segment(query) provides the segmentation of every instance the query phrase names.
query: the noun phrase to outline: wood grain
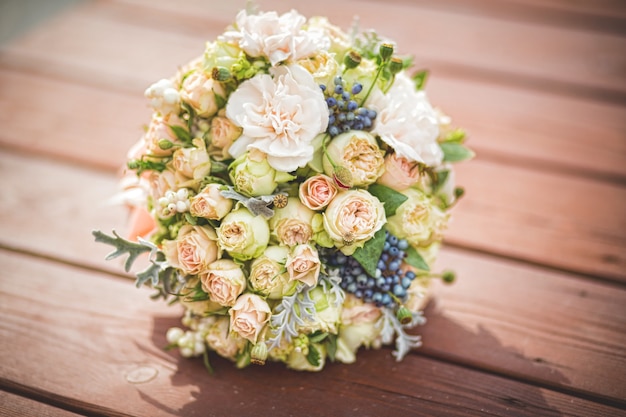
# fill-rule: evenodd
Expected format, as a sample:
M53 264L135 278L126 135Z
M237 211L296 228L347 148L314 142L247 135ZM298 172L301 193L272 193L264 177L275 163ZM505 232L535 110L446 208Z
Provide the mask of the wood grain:
M0 391L0 415L7 417L22 417L26 416L49 417L76 417L80 415L58 408L4 391Z
M538 415L558 415L563 412L572 415L618 415L618 410L596 403L410 354L400 365L394 362L388 350L363 352L356 365L329 365L324 373L304 374L286 370L278 363L239 371L223 360L213 360L218 374L208 377L200 362L180 359L175 354L162 352L165 329L178 323L175 312L149 300L145 291L136 290L125 281L117 280L82 270L0 251L0 259L5 271L0 282L0 310L5 318L0 325L0 348L12 360L0 362L0 387L27 386L45 396L62 398L73 407L95 414L146 416L185 415L265 415L328 415L330 405L334 415L434 415L444 408L448 415ZM141 369L157 371L154 377L144 383L130 385L126 376ZM55 366L39 367L40 357Z
M348 1L340 8L332 7L332 0L321 0L314 3L299 1L288 7L276 0L266 0L259 3L263 9L284 11L294 6L306 15L325 14L336 24L345 28L349 27L355 14L359 15L363 28L376 27L379 32L398 42L401 53L416 55L417 66L431 68L434 73L466 79L482 79L568 94L575 94L622 102L626 99L625 59L621 52L626 46L626 39L617 35L574 30L519 22L506 22L485 17L450 13L404 4L388 4L381 8L377 3ZM233 21L237 11L245 3L227 2L220 4L194 0L175 5L170 2L135 1L129 2L94 2L70 12L4 48L17 60L34 62L44 60L55 68L63 60L68 60L78 69L92 73L98 68L111 68L111 62L125 62L116 73L118 83L134 80L134 73L151 75L150 80L160 76L148 61L169 65L167 73L172 73L177 63L182 63L200 54L204 41L212 39ZM167 59L163 59L163 50L144 49L145 39L164 37L170 37L169 41L179 46L167 52ZM102 52L96 59L85 59L94 49Z
M484 367L505 374L514 373L516 377L550 386L566 386L575 391L598 397L620 398L620 385L606 384L608 374L615 381L622 380L626 372L626 363L621 359L626 341L619 330L626 323L625 312L620 307L626 298L626 292L617 288L584 280L571 276L463 251L446 249L439 262L441 269L454 268L461 277L459 283L451 287L437 286L437 294L441 294L443 309L431 307L430 315L437 325L426 326L428 351L435 357L453 358L463 364ZM0 156L0 186L11 199L0 200L4 234L0 236L0 246L59 260L71 264L123 274L121 261L104 262L104 258L113 248L94 243L90 231L96 229L110 232L113 228L123 234L126 229L124 208L104 204L104 200L115 192L115 176L43 160L8 154ZM39 183L40 191L34 194L22 184ZM562 320L541 321L541 317L566 317ZM583 343L579 337L580 332L588 335ZM607 321L596 321L599 314ZM536 322L543 323L539 328L533 327ZM495 221L495 230L502 226ZM468 340L458 345L457 340ZM572 303L578 307L571 311Z

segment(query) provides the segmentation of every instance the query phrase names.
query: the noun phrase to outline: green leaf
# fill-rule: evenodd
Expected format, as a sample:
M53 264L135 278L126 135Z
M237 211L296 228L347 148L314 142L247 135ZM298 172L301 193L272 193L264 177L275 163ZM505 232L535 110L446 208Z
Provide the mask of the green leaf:
M401 193L383 185L377 184L373 184L369 186L368 191L373 195L379 199L384 205L386 217L388 218L394 215L398 207L408 199L405 195Z
M372 276L376 275L377 264L383 250L385 239L385 229L380 229L374 236L364 244L364 246L356 250L352 256L362 266L366 273Z
M337 335L331 334L330 333L326 343L327 355L330 361L333 362L335 361L337 348Z
M441 148L444 154L444 162L458 162L471 159L475 156L475 153L468 148L461 144L456 142L444 142L440 144Z
M328 335L328 333L320 331L316 331L308 336L310 342L313 343L319 343L326 339Z
M227 172L228 168L228 165L220 161L212 160L211 159L211 164L210 173L213 174L218 174L222 173Z
M432 186L433 192L435 193L440 190L440 189L446 182L449 176L450 172L449 170L441 170L443 171L438 171L434 172Z
M412 78L415 84L417 90L421 90L424 89L425 85L429 72L426 70L421 70L414 74Z
M462 129L458 128L448 133L443 140L443 142L456 142L461 143L465 140L466 134L466 132Z
M186 144L191 144L192 140L191 134L190 134L188 130L180 126L174 125L169 125L170 128L177 138L182 142Z
M225 97L222 96L214 91L215 100L218 108L223 108L226 104L227 101Z
M312 344L310 344L308 353L306 357L307 360L312 366L317 367L321 364L320 363L321 356L317 348Z
M428 271L431 269L425 260L413 246L409 246L406 252L406 256L404 260L407 263L421 270Z
M127 254L128 256L124 267L126 272L128 272L139 255L152 251L151 247L138 243L132 242L122 238L114 231L113 232L114 237L108 235L100 231L92 231L93 236L95 237L95 241L107 244L115 247L117 249L108 255L105 259L108 260L114 259L120 256Z

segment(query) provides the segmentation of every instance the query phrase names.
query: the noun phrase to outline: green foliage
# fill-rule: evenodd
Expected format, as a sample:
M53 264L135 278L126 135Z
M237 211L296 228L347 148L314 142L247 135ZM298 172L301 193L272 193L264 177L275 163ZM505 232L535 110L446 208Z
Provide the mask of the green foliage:
M460 143L456 142L444 142L440 144L441 148L444 154L444 162L458 162L471 159L475 156L474 152Z
M421 270L428 271L431 269L425 260L413 246L409 246L406 252L406 256L404 260L408 264L417 268Z
M432 189L433 193L437 193L446 182L449 176L450 172L449 170L443 170L441 171L433 171L431 176L432 184Z
M336 360L337 342L337 337L339 337L335 334L329 334L327 340L326 338L326 343L327 355L330 361L333 362Z
M308 353L306 356L307 361L313 366L317 368L320 364L321 356L319 350L312 344L310 344L308 348Z
M388 218L394 215L398 207L408 199L405 195L386 186L378 184L373 184L369 186L368 191L373 195L379 199L384 205L386 217Z
M193 139L189 131L186 129L180 126L174 125L169 125L170 128L179 141L189 146L192 144L192 139Z
M364 246L356 250L352 256L356 259L363 268L365 272L371 276L375 276L378 262L382 253L385 240L385 229L380 229L374 236L364 244Z
M110 253L105 259L108 260L114 259L120 256L129 255L125 262L124 268L127 273L131 268L137 257L144 253L153 251L151 246L140 243L131 242L122 238L114 231L112 232L115 237L106 234L100 231L91 231L94 237L96 242L104 243L116 247L115 251Z
M424 89L427 78L429 74L430 73L426 70L421 70L414 74L412 78L415 84L416 90L420 90Z
M127 167L132 170L136 171L137 175L141 175L145 171L156 171L161 172L166 169L167 159L161 158L157 160L151 159L145 159L143 156L142 159L129 160L127 163Z

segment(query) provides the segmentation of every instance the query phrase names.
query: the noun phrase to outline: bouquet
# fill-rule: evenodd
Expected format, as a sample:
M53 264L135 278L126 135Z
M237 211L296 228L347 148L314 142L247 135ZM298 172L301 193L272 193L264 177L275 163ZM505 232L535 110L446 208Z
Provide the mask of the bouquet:
M156 291L155 296L184 306L183 328L170 328L166 336L170 348L178 348L183 357L203 356L208 368L210 351L234 361L238 367L278 360L296 370L322 370L327 360L354 363L359 347L377 348L395 341L394 356L400 361L412 347L420 346L420 337L406 330L425 322L423 314L431 279L453 280L453 272L431 272L452 207L464 191L455 185L452 163L473 157L473 152L463 145L465 133L450 126L450 118L431 106L424 91L425 71L411 72L412 58L398 55L394 43L371 31L353 30L350 36L321 17L307 19L294 10L281 15L242 10L235 21L216 41L207 43L203 55L179 69L173 77L156 82L144 92L154 112L143 137L129 152L122 196L133 208L134 218L130 240L94 230L95 239L117 248L108 258L127 255L126 270L143 254L148 260L146 269L136 274L136 286L148 285Z

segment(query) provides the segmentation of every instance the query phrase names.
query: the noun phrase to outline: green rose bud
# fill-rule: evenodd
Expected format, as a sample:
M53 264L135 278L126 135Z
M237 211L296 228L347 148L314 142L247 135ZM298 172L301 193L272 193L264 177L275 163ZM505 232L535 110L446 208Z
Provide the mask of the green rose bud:
M277 171L271 167L262 153L254 151L243 154L229 166L229 174L232 182L238 192L250 196L271 195L279 184L293 180L296 178L286 172Z

